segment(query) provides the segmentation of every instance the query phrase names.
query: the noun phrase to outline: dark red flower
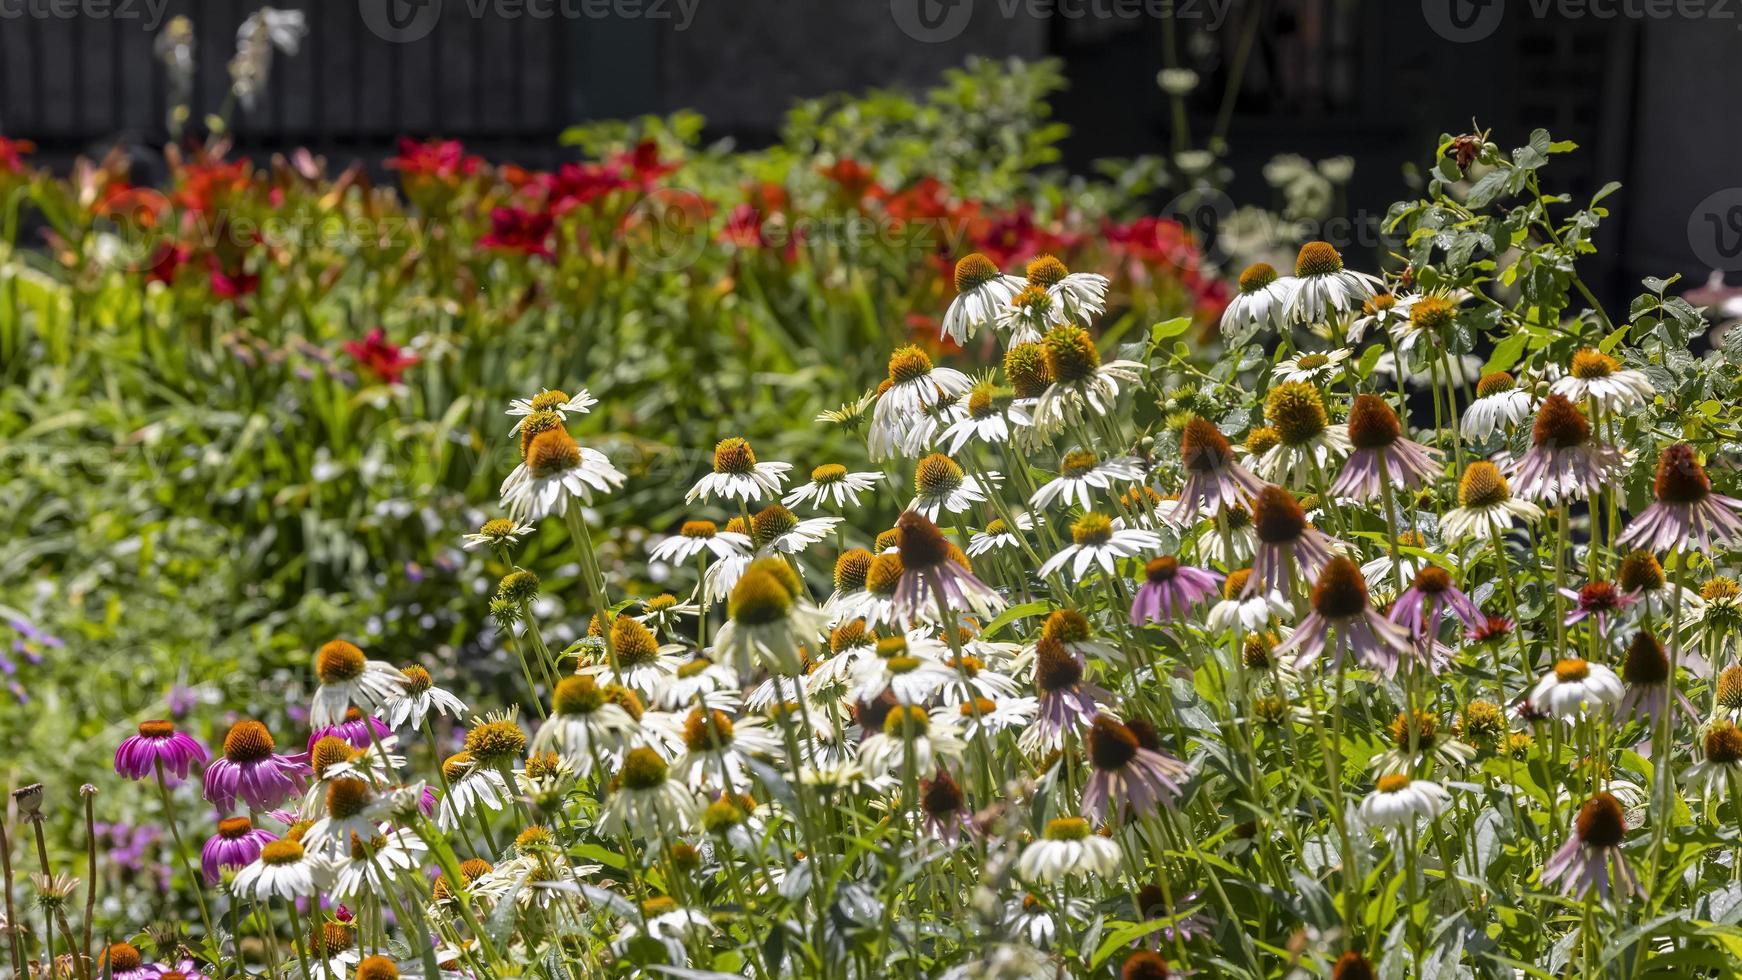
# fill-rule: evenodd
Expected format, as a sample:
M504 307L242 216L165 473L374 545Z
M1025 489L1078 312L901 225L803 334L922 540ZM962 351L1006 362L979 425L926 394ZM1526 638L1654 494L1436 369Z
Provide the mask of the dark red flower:
M23 172L25 166L22 159L24 155L34 153L36 148L34 143L28 140L17 140L0 137L0 172L15 173Z
M376 327L367 334L363 341L346 341L342 348L361 369L388 384L397 384L407 369L419 362L419 357L388 341L383 327Z
M259 275L246 272L245 267L239 263L229 268L217 253L209 253L206 255L210 285L213 292L217 297L234 300L256 292L259 285Z
M480 244L488 248L539 256L548 259L554 258L549 243L553 228L553 217L546 211L533 211L518 207L500 207L491 211L491 231L480 238Z
M431 179L451 184L461 177L473 175L484 162L478 157L466 154L462 142L455 140L432 140L421 142L408 138L400 138L399 155L388 159L385 163L386 168L398 170L408 179L413 178Z

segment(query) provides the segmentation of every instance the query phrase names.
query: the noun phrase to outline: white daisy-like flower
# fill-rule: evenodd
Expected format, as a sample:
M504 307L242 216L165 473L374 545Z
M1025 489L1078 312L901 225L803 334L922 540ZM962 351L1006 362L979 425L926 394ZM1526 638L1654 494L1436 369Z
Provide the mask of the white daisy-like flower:
M682 663L686 648L680 644L660 644L655 634L637 618L619 615L611 623L611 649L615 652L616 666L606 660L580 667L577 673L591 676L608 682L612 680L649 699L656 700Z
M929 356L917 347L911 345L896 350L889 359L888 375L889 385L880 395L873 411L874 421L882 420L887 424L920 417L943 402L966 394L972 386L971 378L952 368L935 366Z
M921 459L916 466L915 485L916 494L906 509L923 514L930 520L936 521L940 513L960 514L987 500L989 491L1002 483L1002 476L994 471L987 471L983 477L965 474L961 466L944 453L934 453Z
M368 782L361 778L348 776L328 781L325 804L325 814L308 828L301 839L310 854L331 861L348 849L353 835L369 841L377 832L377 822L374 813L375 794Z
M622 706L608 702L596 678L590 675L570 675L558 681L552 699L552 712L539 726L531 742L532 752L554 751L580 776L590 775L595 766L624 749L639 730L636 722ZM463 774L472 769L470 757L463 753L458 757L448 759L450 782L456 772Z
M1255 462L1254 472L1267 481L1297 489L1305 488L1337 471L1339 463L1351 450L1346 426L1331 424L1319 389L1305 382L1283 381L1271 388L1265 399L1265 417L1277 439Z
M1538 505L1513 497L1506 479L1492 462L1481 460L1470 464L1461 478L1459 489L1460 506L1446 512L1440 519L1440 533L1448 541L1457 541L1469 538L1491 539L1504 534L1512 525L1515 519L1530 523L1541 519L1544 513Z
M979 697L962 701L956 706L963 728L963 739L972 743L982 731L990 738L1002 732L1023 730L1034 722L1039 710L1039 700L1035 696L1018 697L994 698Z
M518 398L512 400L506 414L518 419L510 433L518 435L525 422L526 417L538 412L553 412L565 422L570 414L583 415L599 402L584 387L571 397L560 390L544 389L531 398Z
M1042 285L1028 284L1011 299L1010 303L999 312L998 329L1005 336L1007 344L1012 345L1039 341L1050 328L1066 323L1069 319L1061 302Z
M954 279L958 294L947 309L942 322L941 336L949 338L960 347L984 325L995 323L999 315L1026 284L1022 278L999 273L991 261L979 253L972 253L957 262Z
M981 530L971 535L965 551L971 558L996 551L1019 549L1023 543L1020 532L1031 530L1035 525L1035 519L1027 512L1021 512L1014 515L1014 526L1000 518L993 519Z
M1437 783L1427 780L1412 780L1408 774L1397 773L1382 776L1377 780L1376 789L1360 802L1360 812L1364 821L1371 826L1394 828L1413 825L1421 818L1432 822L1450 803L1449 793Z
M399 878L415 872L424 865L427 847L411 830L402 828L369 838L353 837L338 859L331 861L332 892L335 897L355 901L367 896L381 896Z
M873 701L887 691L901 704L920 704L929 700L956 676L955 671L942 663L939 654L945 652L941 644L923 634L880 638L875 645L875 655L859 657L853 671L853 700L861 702Z
M1087 821L1079 817L1064 817L1051 820L1044 829L1042 837L1028 846L1019 857L1017 867L1019 875L1025 880L1051 883L1067 878L1096 878L1109 876L1118 868L1121 860L1120 848L1112 839L1095 834Z
M400 691L386 699L381 706L381 713L390 728L396 730L404 728L420 729L431 714L459 718L466 712L466 705L455 695L435 685L428 670L418 665L402 668L403 685Z
M1243 344L1262 328L1271 328L1279 333L1287 327L1286 316L1296 284L1293 278L1279 277L1273 266L1260 262L1247 267L1238 279L1238 291L1225 309L1220 322L1221 332L1231 345Z
M641 611L634 615L635 619L652 629L670 632L675 630L680 619L692 618L701 614L702 608L699 603L682 601L667 592L640 601Z
M686 504L699 499L706 501L716 498L739 500L746 504L780 497L790 465L784 462L758 462L750 444L742 437L728 437L715 445L713 471L699 479L686 496Z
M310 726L317 729L336 725L345 719L346 711L354 705L369 715L386 701L404 691L406 678L397 669L382 661L368 660L359 648L345 640L332 640L322 646L314 661L319 684L310 706Z
M1029 262L1025 270L1028 284L1044 288L1053 302L1062 312L1066 320L1089 322L1103 314L1110 281L1104 276L1093 273L1071 273L1061 260L1051 255L1040 255Z
M255 861L240 870L230 884L230 891L234 895L261 903L277 898L289 901L314 896L327 876L324 864L305 852L303 845L296 840L282 839L266 843Z
M751 778L749 759L765 760L780 764L782 736L763 720L754 716L729 717L726 712L714 708L706 711L693 707L685 717L682 732L684 750L673 765L675 775L695 789L741 787L749 786Z
M460 822L478 808L499 811L504 809L512 794L503 775L495 769L478 764L469 753L461 751L444 761L443 766L449 789L439 801L436 814L438 827L445 832L451 832L458 828Z
M1624 692L1620 679L1610 668L1575 657L1558 660L1552 670L1539 679L1529 696L1532 706L1555 717L1570 720L1598 710L1612 708L1619 702Z
M1353 352L1346 348L1338 348L1325 352L1299 352L1278 362L1272 370L1272 376L1274 380L1325 384L1334 378Z
M1510 373L1498 372L1481 377L1476 386L1476 397L1464 410L1460 423L1461 434L1465 439L1481 442L1497 431L1507 433L1532 415L1535 399L1529 388L1520 386Z
M731 592L727 619L714 638L714 658L731 664L746 681L760 669L791 677L801 673L805 651L822 637L829 627L829 616L809 601L794 571L781 559L763 557L747 568Z
M598 827L601 834L614 835L623 833L652 840L676 838L689 828L699 804L696 793L683 783L670 777L669 764L651 748L637 747L626 754L617 774L615 785L601 812Z
M713 521L691 520L683 522L678 534L661 538L650 549L650 556L654 561L678 564L686 563L705 552L717 560L746 556L753 550L749 535L729 530L722 532Z
M1032 415L1034 427L1045 432L1052 432L1082 417L1085 409L1095 415L1107 415L1114 409L1122 384L1136 384L1145 366L1138 361L1118 360L1102 363L1100 355L1087 331L1078 326L1066 324L1055 328L1042 339L1048 366L1052 369L1053 381L1038 397Z
M1116 561L1161 549L1161 538L1155 532L1138 528L1115 528L1112 520L1101 513L1089 512L1080 516L1071 526L1072 543L1043 563L1037 574L1044 579L1069 566L1073 580L1081 580L1089 568L1098 566L1106 576L1116 575Z
M704 655L698 654L681 664L660 693L659 704L667 710L676 710L700 703L712 709L737 712L741 701L737 674L728 665L717 663Z
M869 775L901 775L910 758L915 775L928 774L946 762L961 760L966 747L960 736L959 715L951 709L929 710L922 706L897 704L889 709L882 729L864 740L860 745L858 761L862 771Z
M1367 300L1385 291L1384 283L1377 277L1345 268L1341 255L1332 245L1321 241L1304 244L1297 255L1296 276L1287 316L1293 323L1311 323L1324 319L1328 311L1338 314L1360 309Z
M849 506L857 507L860 503L860 494L872 490L885 476L878 472L851 472L841 464L824 464L813 469L810 482L793 489L781 500L788 508L805 502L818 507L829 505L842 510Z
M751 524L752 539L760 555L781 554L797 554L834 533L836 527L842 523L843 518L830 516L800 519L782 504L772 504L753 515Z
M1066 453L1060 463L1058 476L1039 487L1027 502L1035 510L1044 510L1057 501L1087 510L1093 507L1095 491L1111 491L1116 481L1127 483L1141 481L1145 476L1137 459L1130 457L1101 458L1091 450L1079 449Z
M1595 400L1606 412L1617 412L1649 404L1656 392L1645 373L1636 369L1623 369L1615 358L1588 347L1575 353L1568 373L1551 384L1551 392L1563 395L1577 404L1587 398Z
M1346 336L1346 342L1352 345L1359 343L1370 330L1376 329L1392 335L1410 320L1410 309L1422 294L1412 294L1401 296L1387 292L1380 292L1366 300L1362 306L1362 315L1351 320Z
M639 920L630 918L612 941L612 947L621 957L637 939L649 939L663 946L670 963L682 966L690 961L688 946L692 940L704 943L715 928L707 914L699 910L680 907L667 895L642 902L642 914Z
M1286 623L1293 618L1293 608L1279 592L1273 589L1262 589L1250 596L1244 595L1251 573L1251 569L1237 569L1225 579L1223 589L1224 598L1211 607L1206 621L1212 630L1219 632L1235 628L1249 633L1267 629L1273 618Z
M1742 740L1742 731L1730 720L1716 720L1704 725L1700 734L1701 760L1688 768L1684 775L1684 781L1704 798L1722 802L1734 791L1742 790Z
M1010 441L1013 431L1029 427L1033 422L1024 407L1011 403L988 382L980 382L970 391L965 408L955 420L938 435L938 442L951 454L957 453L973 439L989 445L1001 445Z
M626 479L600 451L579 446L565 429L556 428L539 432L527 445L524 459L503 482L499 491L503 506L517 521L535 522L551 515L565 515L571 498L589 504L595 493L609 493L622 485Z
M481 547L506 547L518 543L519 539L536 529L532 524L522 524L506 518L497 518L485 522L478 532L462 535L462 546L466 551Z

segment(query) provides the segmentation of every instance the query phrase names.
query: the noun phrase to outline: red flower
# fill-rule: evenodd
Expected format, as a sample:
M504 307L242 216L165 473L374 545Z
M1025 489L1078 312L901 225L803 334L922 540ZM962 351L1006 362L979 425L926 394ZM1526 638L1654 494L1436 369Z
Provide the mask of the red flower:
M551 211L558 215L564 214L576 207L592 203L615 191L633 186L617 167L596 163L569 163L561 166L555 174L540 175L547 186Z
M33 153L36 148L33 142L26 140L14 140L0 137L0 172L17 173L24 171L23 155Z
M1036 225L1031 209L1023 208L1013 213L998 217L975 232L973 250L982 252L1000 269L1019 267L1042 253L1065 257L1078 245L1079 236L1069 236Z
M348 341L343 344L343 349L362 370L388 384L398 384L406 370L419 362L420 358L387 341L384 329L377 326L367 334L363 341Z
M402 137L399 144L399 155L388 159L385 164L386 168L399 170L408 178L434 179L443 183L452 183L460 177L473 175L483 163L479 157L466 154L462 142L455 140L433 140L421 142Z
M224 263L216 253L207 253L207 262L210 285L214 294L222 298L235 300L258 291L259 275L247 273L239 263L233 271L225 267Z
M652 140L643 140L630 150L612 156L608 162L626 177L631 178L645 189L654 185L658 178L677 169L678 163L660 162L658 143Z
M821 175L837 184L843 197L854 204L858 204L868 195L880 192L869 169L855 160L844 157L827 167L819 168Z
M553 259L553 254L548 244L553 228L553 217L545 211L532 211L518 207L498 207L491 211L491 231L479 239L484 247Z
M228 162L216 159L199 159L185 167L179 175L180 179L174 197L176 203L187 210L203 214L208 214L227 205L234 197L245 192L251 183L251 166L247 160Z

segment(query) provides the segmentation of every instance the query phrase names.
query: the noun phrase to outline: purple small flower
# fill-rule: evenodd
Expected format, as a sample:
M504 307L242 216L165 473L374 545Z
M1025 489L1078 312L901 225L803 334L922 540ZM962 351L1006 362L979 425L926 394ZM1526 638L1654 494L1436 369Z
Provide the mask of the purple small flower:
M1212 422L1194 416L1182 429L1180 444L1181 459L1185 472L1185 480L1179 495L1179 502L1171 516L1172 521L1181 525L1193 523L1203 514L1242 507L1256 497L1266 484L1235 461L1233 450L1228 440Z
M1450 576L1444 569L1430 565L1417 573L1410 587L1393 604L1389 617L1390 621L1405 628L1418 644L1426 647L1430 663L1438 663L1439 638L1446 611L1450 611L1467 630L1485 621L1481 611L1470 598L1453 584Z
M1023 749L1034 752L1047 751L1060 747L1065 732L1089 725L1100 712L1100 705L1111 700L1112 696L1107 690L1086 680L1083 663L1063 642L1051 637L1043 637L1036 646L1034 676L1039 696L1037 718L1023 738Z
M1407 632L1372 609L1365 580L1355 562L1338 555L1326 565L1314 586L1311 598L1312 611L1284 643L1277 647L1277 654L1294 653L1293 667L1303 669L1324 654L1333 626L1340 641L1333 653L1332 667L1340 666L1344 655L1352 652L1362 665L1391 677L1395 676L1401 655L1412 652ZM1431 657L1423 656L1428 665L1432 665Z
M1610 617L1638 601L1637 596L1623 592L1610 582L1594 580L1578 590L1560 589L1561 594L1575 603L1575 607L1566 615L1565 623L1569 626L1588 618L1593 620L1600 634L1607 634Z
M1083 741L1093 770L1083 792L1082 813L1095 823L1104 820L1110 807L1126 815L1148 816L1164 805L1170 807L1183 793L1179 782L1189 775L1189 768L1181 761L1143 744L1138 731L1102 713L1095 718Z
M307 744L308 750L312 751L314 744L324 737L329 736L341 738L354 748L361 749L369 748L373 741L387 738L392 730L380 719L371 715L366 717L357 708L350 708L343 720L334 725L318 728L312 731ZM370 731L373 727L373 740Z
M1337 543L1308 524L1304 509L1292 494L1278 486L1265 486L1254 500L1252 510L1254 531L1258 541L1251 570L1243 594L1246 599L1272 591L1286 593L1290 590L1291 576L1316 577L1330 560Z
M1718 547L1732 547L1742 542L1742 500L1713 493L1710 479L1691 446L1676 443L1661 452L1654 483L1655 502L1633 520L1620 535L1619 545L1659 551L1690 549L1709 552Z
M231 727L224 740L224 755L207 766L204 777L205 798L223 811L231 809L239 795L254 810L270 810L300 792L302 780L312 771L303 758L276 754L274 741L268 730L259 721L243 720Z
M140 723L136 734L125 738L117 749L114 764L116 773L135 780L144 779L153 775L159 767L179 780L186 779L193 763L204 764L208 758L208 752L190 736L177 730L173 722L165 720L151 720Z
M217 832L207 840L203 848L201 862L204 875L209 883L216 884L221 880L221 870L225 868L238 869L254 862L259 857L261 849L266 843L279 839L277 835L254 827L250 818L246 816L222 818L218 824Z
M1330 492L1332 496L1367 501L1382 497L1387 483L1399 487L1415 487L1431 482L1439 469L1434 461L1435 451L1405 438L1402 423L1392 408L1381 397L1364 393L1356 397L1351 407L1348 424L1348 434L1353 449Z
M1540 879L1544 885L1558 884L1562 894L1580 898L1593 889L1606 900L1612 887L1623 897L1629 897L1640 890L1639 883L1627 863L1620 847L1627 831L1623 808L1613 796L1605 792L1598 792L1583 804L1578 812L1573 833L1564 845L1546 862Z
M1190 607L1219 591L1221 584L1217 576L1203 569L1181 565L1175 557L1161 556L1148 561L1145 569L1146 579L1134 597L1130 611L1131 625L1147 623L1161 624L1182 618Z

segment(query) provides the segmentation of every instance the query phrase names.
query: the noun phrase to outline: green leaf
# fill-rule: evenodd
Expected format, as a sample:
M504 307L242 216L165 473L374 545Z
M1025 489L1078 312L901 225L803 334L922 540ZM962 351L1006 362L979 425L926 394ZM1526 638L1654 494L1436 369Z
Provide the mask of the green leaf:
M1529 341L1529 335L1520 331L1508 336L1497 345L1484 366L1483 373L1488 374L1509 370L1517 364Z
M1193 325L1190 317L1177 317L1172 319L1154 324L1151 329L1151 340L1157 343L1185 333Z
M1008 608L984 627L980 633L983 638L989 639L1004 627L1016 621L1049 612L1050 607L1047 602L1038 600Z

